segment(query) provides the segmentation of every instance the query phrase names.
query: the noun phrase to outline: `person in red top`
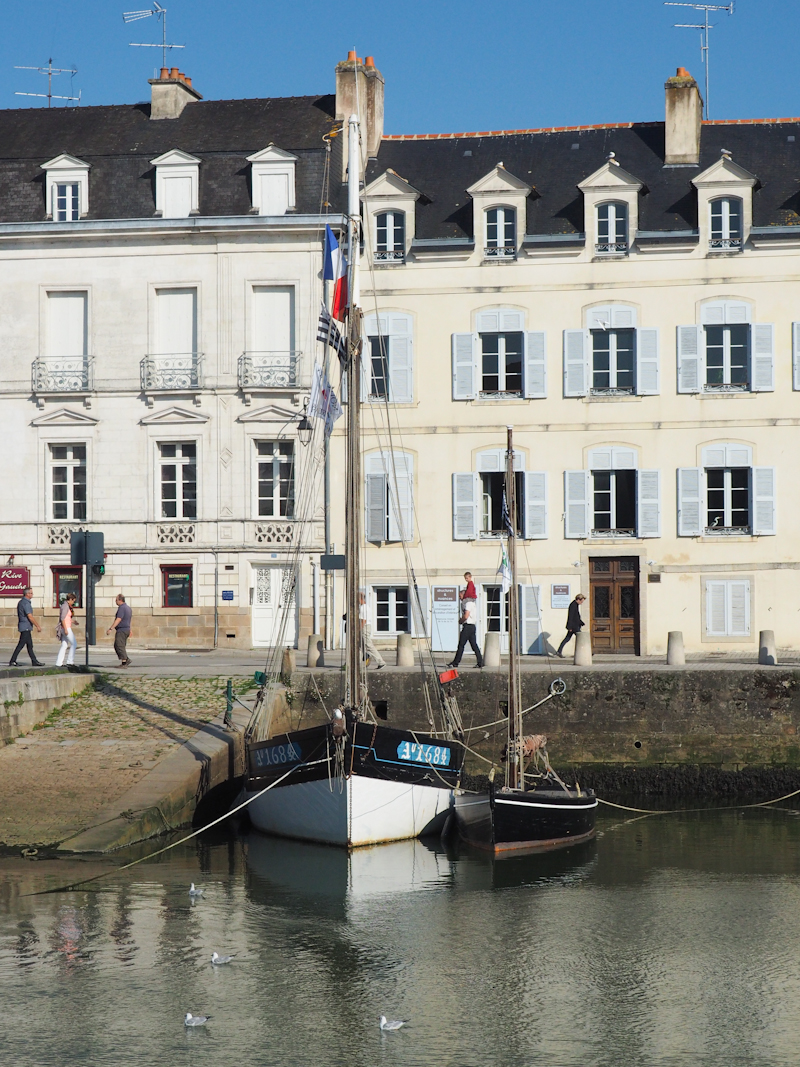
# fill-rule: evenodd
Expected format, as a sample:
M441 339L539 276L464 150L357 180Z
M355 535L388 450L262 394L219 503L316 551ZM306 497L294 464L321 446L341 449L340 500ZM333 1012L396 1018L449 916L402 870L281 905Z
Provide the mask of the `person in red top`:
M465 572L464 578L467 584L465 589L460 594L460 598L462 602L470 600L475 601L477 600L477 594L475 585L470 572Z

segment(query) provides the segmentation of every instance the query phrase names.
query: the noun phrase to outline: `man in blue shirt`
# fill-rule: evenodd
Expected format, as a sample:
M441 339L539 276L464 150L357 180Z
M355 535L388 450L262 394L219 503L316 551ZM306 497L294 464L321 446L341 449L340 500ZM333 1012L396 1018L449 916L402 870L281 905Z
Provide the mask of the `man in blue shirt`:
M41 634L41 628L38 622L33 616L33 610L31 600L33 592L32 587L28 587L24 590L24 594L17 605L19 640L8 666L18 666L17 658L22 649L26 647L33 666L45 666L35 656L32 640L32 631L35 625L36 630Z

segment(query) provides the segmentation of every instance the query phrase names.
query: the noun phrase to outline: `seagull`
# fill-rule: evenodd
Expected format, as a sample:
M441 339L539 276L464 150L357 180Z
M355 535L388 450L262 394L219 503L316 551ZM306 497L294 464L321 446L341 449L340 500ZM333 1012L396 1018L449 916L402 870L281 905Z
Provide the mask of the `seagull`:
M201 1015L193 1016L191 1012L186 1012L184 1022L185 1027L193 1027L202 1026L206 1024L210 1017L209 1016Z
M192 881L189 891L189 896L193 898L199 897L203 895L204 891L203 889L197 889Z
M211 957L211 965L221 965L228 964L235 958L234 955L220 955L214 950Z
M398 1030L405 1025L405 1021L387 1020L386 1016L382 1015L381 1014L379 1022L380 1028L383 1031L394 1031Z

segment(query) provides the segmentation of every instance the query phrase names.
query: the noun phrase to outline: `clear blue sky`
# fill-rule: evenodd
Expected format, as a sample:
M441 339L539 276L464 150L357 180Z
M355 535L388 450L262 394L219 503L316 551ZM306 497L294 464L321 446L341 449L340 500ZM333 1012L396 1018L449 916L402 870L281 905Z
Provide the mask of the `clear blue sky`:
M353 47L363 56L372 54L386 79L386 133L441 132L654 120L663 118L663 82L681 64L702 82L698 32L673 28L673 22L698 22L699 11L666 7L658 0L403 0L389 4L386 0L166 0L170 41L188 46L171 60L193 78L194 86L207 98L301 95L333 91L333 67ZM160 28L154 17L124 26L122 10L148 7L148 0L4 0L0 52L0 108L41 106L43 101L13 95L15 90L46 91L46 79L31 71L14 70L14 65L47 63L80 69L72 84L86 105L133 102L150 97L147 82L162 55L154 49L128 48L128 41L160 41ZM800 68L796 58L800 27L800 0L737 0L734 16L718 13L713 17L711 68L711 118L800 116ZM54 92L69 94L70 77L54 78Z

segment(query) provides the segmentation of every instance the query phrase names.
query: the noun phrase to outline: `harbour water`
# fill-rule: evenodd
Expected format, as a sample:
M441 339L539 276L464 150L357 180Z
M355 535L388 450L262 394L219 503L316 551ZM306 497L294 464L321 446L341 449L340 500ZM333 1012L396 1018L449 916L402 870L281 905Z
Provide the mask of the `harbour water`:
M741 810L632 820L604 816L595 842L560 852L499 860L434 843L408 842L353 853L269 839L252 832L212 833L81 890L45 895L26 894L108 870L122 860L0 860L0 1061L20 1067L122 1067L128 1065L375 1067L524 1067L651 1067L796 1067L800 1012L800 818L783 812ZM186 1011L211 1016L206 1026L188 1031L182 1023ZM380 1032L379 1015L408 1021L397 1033ZM213 951L236 955L229 966L211 967ZM204 889L202 898L189 899L191 881Z

